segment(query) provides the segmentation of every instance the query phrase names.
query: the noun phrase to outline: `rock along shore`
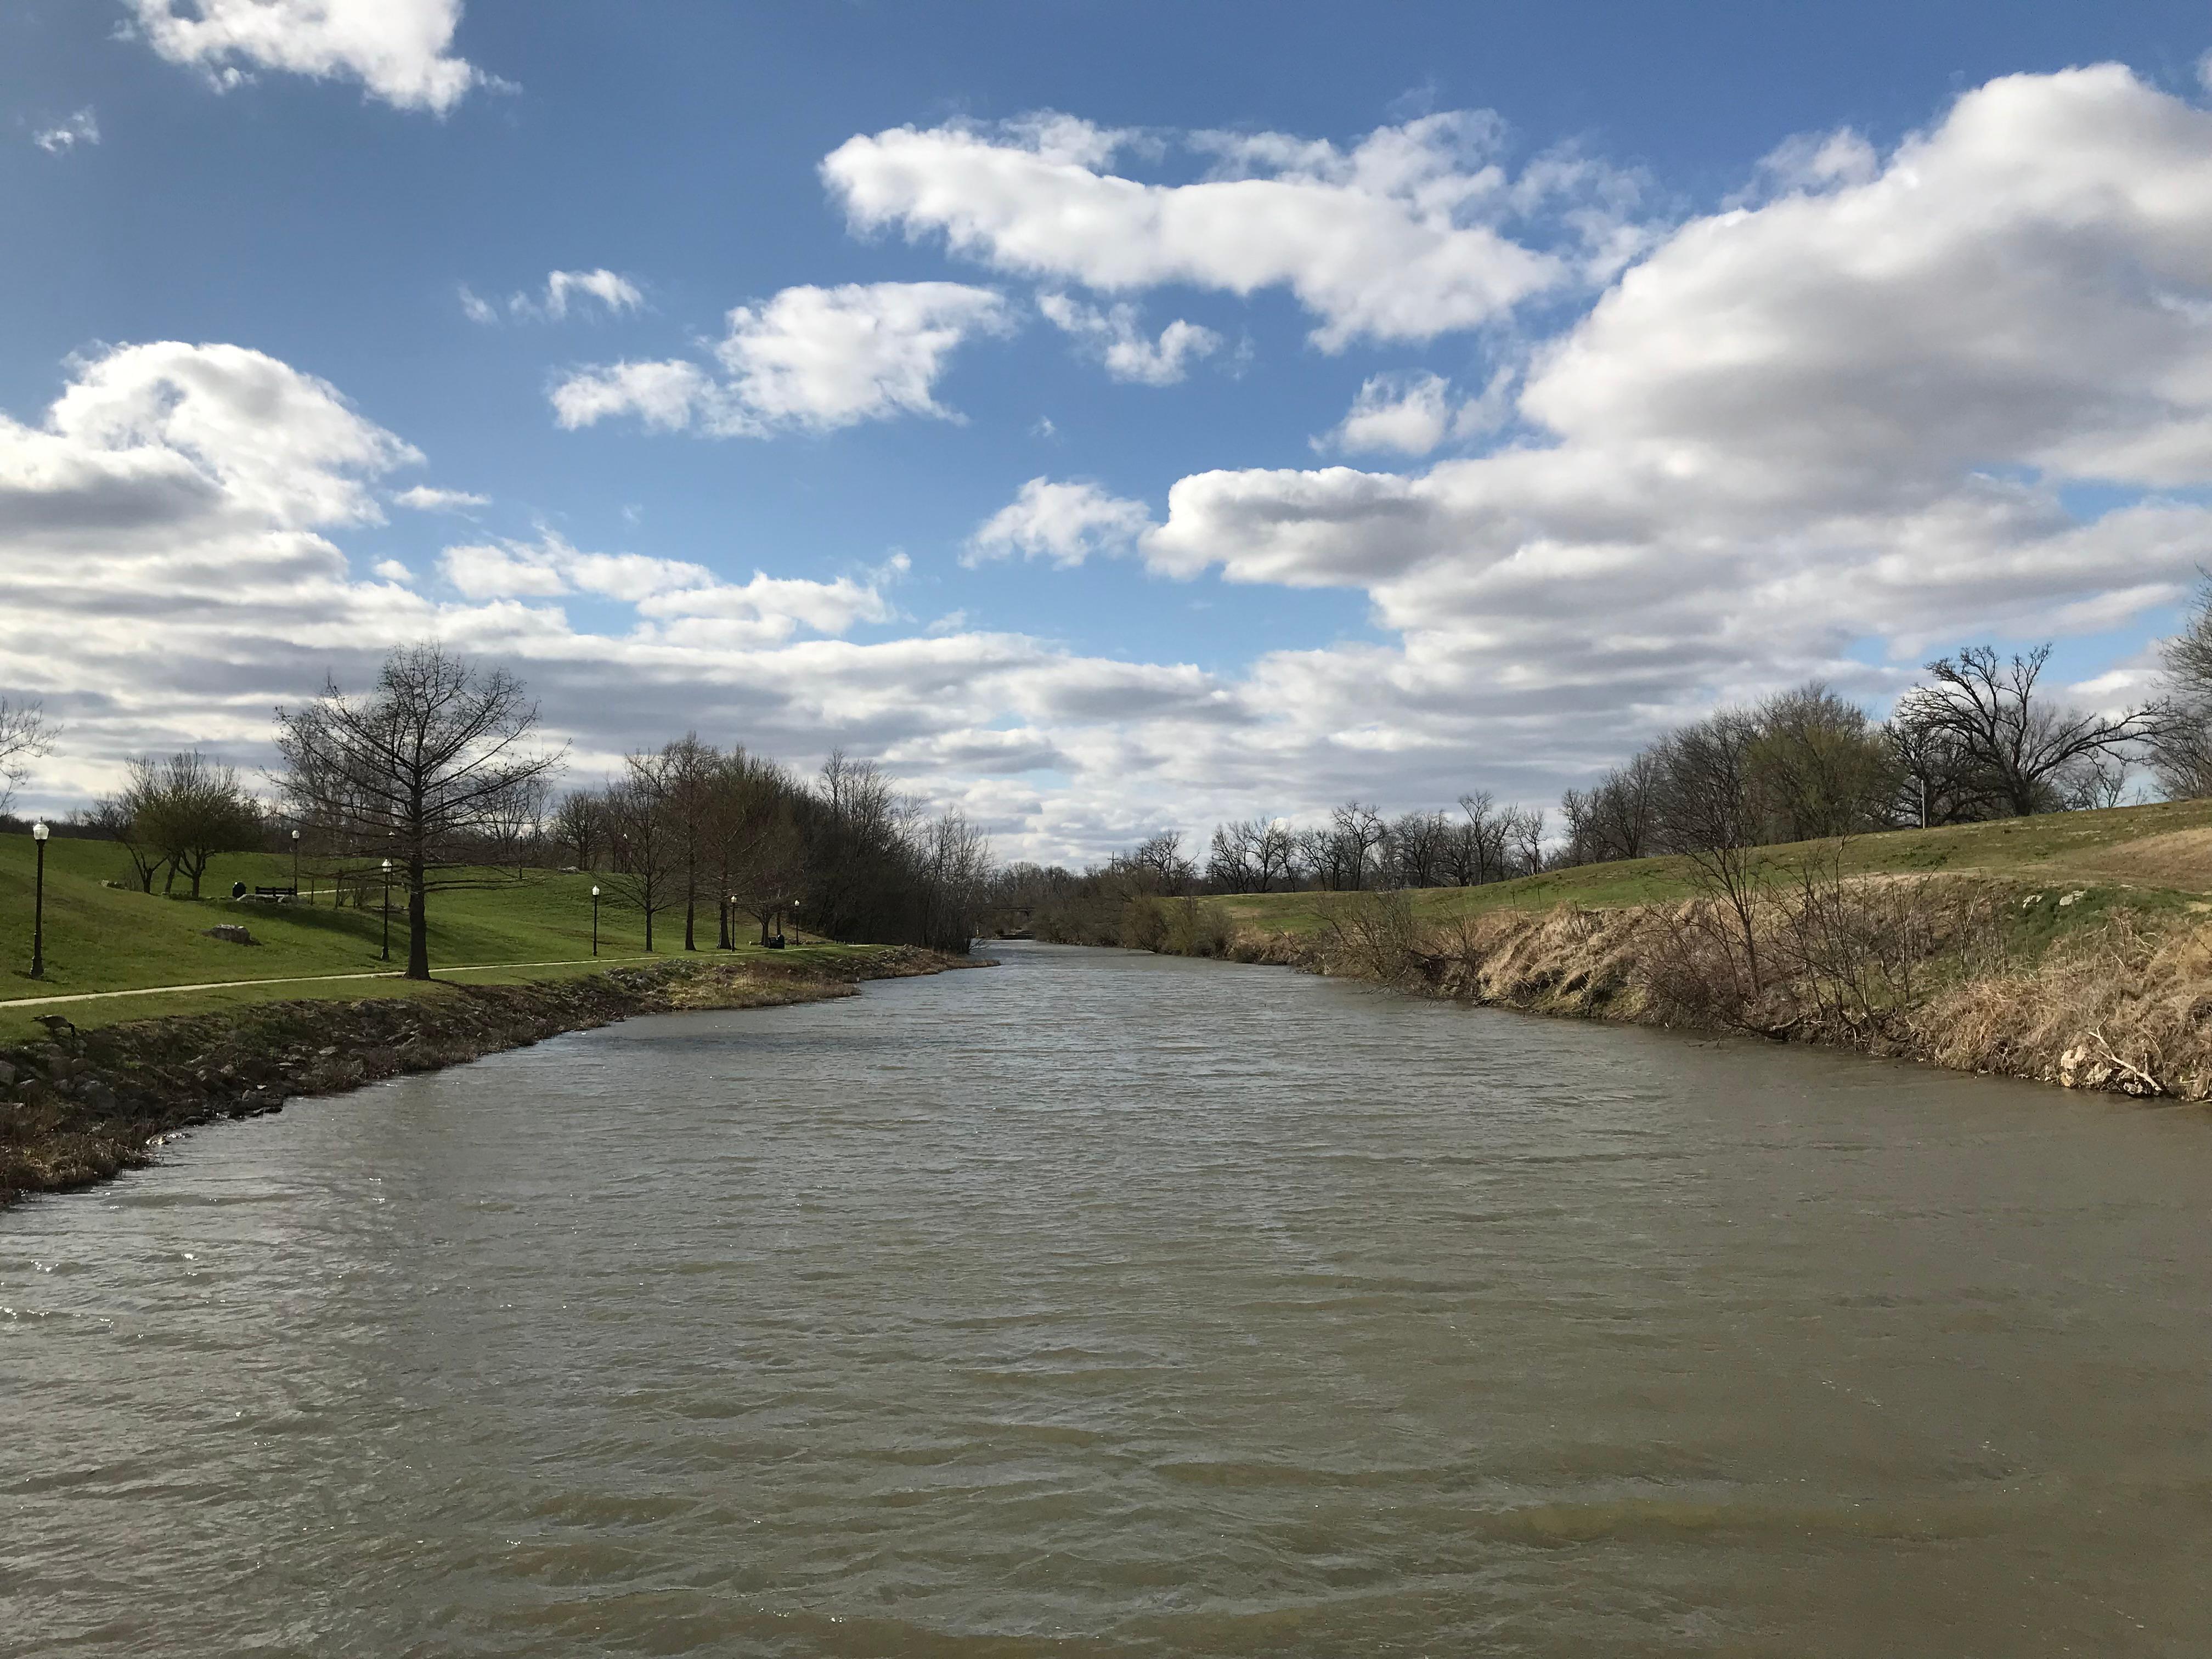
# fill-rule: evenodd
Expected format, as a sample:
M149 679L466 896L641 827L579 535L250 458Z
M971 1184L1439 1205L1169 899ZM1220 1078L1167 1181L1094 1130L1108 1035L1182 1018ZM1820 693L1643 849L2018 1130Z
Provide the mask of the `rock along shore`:
M30 1194L85 1187L149 1162L167 1138L195 1124L279 1111L289 1098L339 1092L388 1077L451 1066L560 1034L656 1012L779 1006L855 994L856 982L992 964L907 946L885 946L847 957L791 961L686 959L535 984L482 986L447 981L447 994L427 997L277 1002L78 1031L65 1020L49 1021L50 1040L0 1049L0 1207Z

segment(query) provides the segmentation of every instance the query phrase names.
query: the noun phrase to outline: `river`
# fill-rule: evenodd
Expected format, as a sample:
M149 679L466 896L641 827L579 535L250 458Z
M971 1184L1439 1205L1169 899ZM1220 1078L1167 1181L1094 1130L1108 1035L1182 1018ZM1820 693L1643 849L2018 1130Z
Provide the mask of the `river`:
M871 985L854 1001L643 1019L191 1134L118 1184L0 1212L0 1653L96 1655L1279 1655L2185 1656L2212 1651L2211 1121L2180 1111L1808 1051L1455 1009L1273 969L1019 945L997 969Z

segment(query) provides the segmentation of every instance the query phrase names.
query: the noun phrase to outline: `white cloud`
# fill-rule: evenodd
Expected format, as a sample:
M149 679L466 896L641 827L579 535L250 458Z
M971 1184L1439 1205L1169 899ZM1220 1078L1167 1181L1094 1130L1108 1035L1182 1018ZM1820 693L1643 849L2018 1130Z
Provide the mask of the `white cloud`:
M2158 496L2081 521L2061 494L2077 481L2155 491L2212 483L2212 118L2112 67L1992 82L1870 172L1856 161L1826 171L1822 185L1685 225L1608 292L1587 319L1537 356L1518 412L1549 435L1409 477L1338 469L1207 472L1180 480L1143 549L1157 569L1181 575L1218 566L1231 580L1364 586L1406 654L1365 671L1418 705L1504 690L1659 714L1823 671L1877 692L1896 678L1844 657L1856 641L1882 641L1900 662L1967 638L2092 631L2117 626L2184 591L2212 533L2212 512ZM1406 422L1409 444L1433 433L1443 393L1427 385Z
M956 421L962 417L937 402L933 390L952 351L970 337L1005 335L1015 326L1010 307L996 291L945 282L787 288L758 307L738 307L728 314L726 336L714 347L719 377L687 361L628 362L576 371L554 388L552 398L560 424L574 428L621 414L635 414L649 427L669 430L691 425L713 436L760 436L781 430L825 431L907 413Z
M598 301L611 314L641 309L645 301L641 291L631 281L604 267L587 271L556 270L549 274L544 307L547 314L557 319L566 316L572 295L581 295Z
M1493 430L1509 417L1513 369L1498 370L1482 395L1465 399L1455 398L1449 380L1430 371L1395 371L1370 376L1362 385L1346 416L1332 431L1310 441L1315 450L1364 453L1394 453L1411 457L1425 456L1449 440L1466 439Z
M1450 433L1452 420L1449 384L1442 376L1425 372L1409 374L1377 374L1364 382L1348 414L1327 439L1316 441L1316 447L1330 447L1357 453L1394 451L1410 456L1423 456L1439 446Z
M1115 380L1158 386L1175 385L1185 377L1187 360L1209 356L1221 345L1221 337L1216 331L1180 319L1169 323L1155 341L1139 331L1135 307L1123 302L1102 310L1056 294L1047 294L1038 299L1039 310L1053 325L1084 343Z
M1111 496L1094 483L1080 481L1056 483L1040 476L1024 483L1014 500L983 523L973 536L962 562L969 565L1018 553L1031 559L1043 557L1064 568L1080 564L1090 556L1127 551L1152 524L1148 509L1139 501Z
M560 426L573 429L623 415L635 415L650 429L674 431L690 424L695 414L715 403L720 394L714 380L695 363L675 362L631 362L576 371L557 384L550 393Z
M1787 140L1759 161L1755 182L1748 191L1728 202L1730 208L1749 205L1789 193L1814 193L1841 186L1864 185L1880 172L1880 157L1871 143L1852 129L1843 129L1832 132L1797 135Z
M590 270L554 270L549 273L542 296L520 291L510 295L505 304L505 313L519 320L562 321L580 301L594 301L608 315L619 316L641 309L646 302L643 292L633 281L612 270L599 267ZM501 321L501 307L476 294L466 283L459 289L465 314L472 321L489 325Z
M466 491L418 485L396 493L392 498L396 504L413 510L429 512L453 512L489 505L489 496Z
M1094 484L1036 479L977 532L969 555L1070 561L1127 550L1164 574L1350 590L1376 637L1264 655L1241 673L1083 657L958 621L891 638L845 636L896 625L900 573L724 575L710 559L592 553L551 537L453 550L438 582L356 576L333 538L372 517L412 450L298 370L234 347L132 346L73 365L70 389L33 423L0 422L0 684L40 698L72 735L51 787L104 787L117 756L191 742L264 756L269 708L336 674L359 685L389 644L432 635L516 667L588 769L695 722L805 766L833 744L893 762L903 784L977 811L1011 856L1092 856L1166 818L1200 830L1218 814L1304 816L1353 792L1394 806L1445 801L1472 785L1541 803L1662 724L1819 673L1871 700L1898 689L1920 656L1972 640L2103 633L2185 591L2211 542L2212 115L2108 68L1995 82L1875 165L1685 224L1623 274L1583 319L1528 354L1510 441L1406 472L1341 466L1197 472L1172 484L1163 524ZM744 413L740 370L714 359L677 366L668 425ZM1079 131L1032 142L1067 167L1100 165ZM599 370L612 407L636 408L651 382ZM2119 696L2118 668L2084 684Z
M1546 156L1516 180L1502 166L1503 126L1492 114L1438 113L1372 132L1350 149L1278 134L1192 134L1185 146L1212 160L1212 176L1181 185L1149 184L1106 170L1129 139L1060 114L994 127L961 122L929 129L899 128L849 139L822 163L824 180L857 230L899 229L913 239L940 234L952 250L1002 270L1114 293L1181 282L1242 295L1285 286L1321 320L1315 339L1333 351L1356 339L1419 340L1499 319L1522 301L1578 280L1595 249L1616 264L1632 187L1625 177L1590 162ZM1498 227L1543 208L1563 238L1556 246L1525 246Z
M100 141L100 134L94 108L88 106L80 109L54 127L38 131L32 136L34 144L50 154L64 154L79 145L97 145Z
M161 57L174 64L200 69L217 88L227 89L249 80L253 69L360 81L368 94L398 108L447 113L474 87L490 79L451 52L462 0L185 0L191 10L180 15L177 0L128 0L143 37Z
M629 553L605 554L580 550L549 531L536 543L509 541L448 547L440 556L441 574L471 600L546 599L580 594L611 599L634 606L641 623L633 638L703 647L779 643L801 627L826 635L842 635L857 623L888 622L896 614L883 587L905 574L908 562L900 555L864 580L842 576L830 581L772 578L759 571L745 584L729 583L698 563Z
M414 573L405 564L395 560L384 560L374 565L374 574L388 581L402 584L411 583Z

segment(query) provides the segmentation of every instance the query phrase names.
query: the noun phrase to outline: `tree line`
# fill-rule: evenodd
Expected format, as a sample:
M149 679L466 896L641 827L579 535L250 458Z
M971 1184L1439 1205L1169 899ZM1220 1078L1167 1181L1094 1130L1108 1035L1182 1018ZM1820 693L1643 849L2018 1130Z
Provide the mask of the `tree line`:
M1542 809L1499 802L1487 791L1461 795L1455 810L1414 810L1391 817L1367 802L1347 800L1320 823L1300 827L1281 819L1241 819L1217 825L1202 853L1186 854L1181 833L1165 830L1079 872L1057 866L1016 863L996 872L988 896L993 925L1063 942L1146 944L1158 933L1197 925L1196 914L1162 908L1162 902L1209 895L1479 885L1534 873L1546 866L1546 814Z
M998 872L990 894L994 922L1050 938L1111 942L1157 927L1157 901L1206 895L1480 885L1562 866L1679 854L1705 863L1753 848L2118 804L2142 771L2171 799L2212 796L2212 580L2207 580L2179 635L2164 643L2157 696L2113 714L2080 710L2052 695L2045 684L2050 644L2009 655L1978 645L1934 660L1882 721L1819 680L1673 728L1559 803L1555 832L1542 809L1499 802L1486 790L1461 795L1456 808L1386 815L1370 804L1349 800L1313 824L1256 817L1219 824L1200 852L1169 830L1083 870L1019 863Z
M119 843L142 891L184 881L196 899L211 858L224 853L292 850L357 902L396 885L405 897L408 976L428 977L428 919L433 895L552 867L593 875L611 901L641 914L647 949L678 918L684 951L716 948L734 948L753 922L762 943L781 941L786 921L832 939L968 950L992 866L988 838L957 812L932 813L873 765L835 754L811 781L738 744L718 747L694 732L629 755L605 783L556 794L568 755L540 735L538 709L520 679L503 668L472 664L433 642L392 651L368 689L350 694L330 682L314 699L276 711L273 800L258 798L233 768L192 750L131 760L124 786L76 815L75 832ZM55 732L36 706L0 702L0 791L10 786L30 756L51 751Z
M1905 693L1882 722L1817 680L1747 707L1726 708L1665 733L1584 790L1566 792L1560 803L1565 836L1554 858L1565 865L1817 840L1905 827L1930 827L2119 804L2133 769L2148 765L2169 795L2193 795L2212 782L2212 767L2191 768L2204 726L2174 694L2110 715L2069 708L2046 692L2042 683L2051 649L2048 644L2005 658L1989 647L1972 647L1927 664L1928 681Z

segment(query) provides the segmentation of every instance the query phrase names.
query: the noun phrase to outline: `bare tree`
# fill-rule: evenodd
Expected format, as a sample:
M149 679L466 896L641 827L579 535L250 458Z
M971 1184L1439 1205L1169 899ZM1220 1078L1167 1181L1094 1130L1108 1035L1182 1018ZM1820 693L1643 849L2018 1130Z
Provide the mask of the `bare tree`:
M1218 892L1267 892L1274 890L1278 884L1287 886L1292 882L1293 834L1282 821L1255 818L1224 823L1213 831L1205 877L1208 886Z
M797 904L803 893L805 869L805 849L796 812L797 789L779 765L734 746L722 759L714 781L711 839L721 913L720 943L725 949L736 946L736 912L747 911L758 921L762 944L769 942L772 922L780 936L782 916Z
M130 762L129 781L118 803L139 850L131 850L132 861L150 891L150 878L144 860L150 855L168 869L165 891L179 873L190 882L191 897L198 899L205 872L214 854L251 849L261 842L264 825L258 804L241 787L235 769L189 750L158 761L145 757Z
M1500 842L1507 858L1517 862L1521 874L1532 875L1542 872L1545 861L1546 812L1540 808L1524 808L1516 805L1505 810Z
M974 933L991 866L989 842L983 833L957 811L948 811L919 827L914 840L923 904L922 941L936 948L965 951Z
M1198 873L1194 862L1181 852L1181 835L1168 830L1145 840L1122 859L1127 868L1146 884L1146 890L1162 896L1178 896L1188 893Z
M1732 927L1718 937L1735 958L1753 1000L1763 987L1758 912L1765 894L1757 848L1760 814L1747 775L1747 757L1758 730L1751 716L1739 710L1723 710L1704 720L1675 731L1664 745L1659 827L1668 848L1686 857L1692 867L1692 884L1724 908Z
M2148 741L2155 741L2171 723L2167 710L2157 706L2130 709L2116 718L2051 706L2035 690L2051 649L2048 643L2006 660L1988 646L1972 647L1926 665L1936 684L1916 689L1899 701L1894 719L1899 726L1950 742L1981 776L1985 788L2012 816L2027 816L2060 805L2062 776L2083 761L2121 756Z
M488 827L488 835L498 863L513 867L519 880L532 855L543 845L546 832L547 811L551 792L550 781L540 775L520 782L495 807Z
M27 778L30 761L50 754L60 730L46 720L41 705L35 702L14 702L0 696L0 812L5 812L12 805L15 790Z
M129 858L141 892L150 894L152 881L167 866L167 859L141 824L134 788L127 786L125 790L98 798L88 816L88 823L95 832L122 847Z
M1445 850L1446 868L1455 884L1464 886L1480 885L1502 878L1506 862L1505 842L1510 825L1509 813L1500 813L1489 791L1464 793L1457 799L1465 820L1455 827Z
M481 670L429 643L397 649L387 658L371 691L350 697L331 681L319 698L299 709L276 711L276 745L287 766L280 784L288 800L349 855L392 860L405 872L409 931L408 978L428 978L427 895L434 887L458 885L466 878L448 874L497 822L516 791L558 771L564 756L532 744L538 716L520 681L503 669Z
M679 842L668 809L665 755L648 751L628 757L625 775L608 785L602 799L603 820L609 837L611 867L603 883L642 915L646 951L654 951L654 919L682 901L683 884Z
M1560 805L1567 823L1570 858L1576 863L1638 859L1653 851L1666 767L1657 750L1649 747L1605 775L1589 792L1566 791Z
M2180 633L2162 644L2162 687L2171 714L2152 743L2153 761L2160 781L2168 795L2179 799L2212 797L2212 572L2202 577Z
M1263 890L1255 848L1262 826L1256 820L1231 822L1217 826L1212 836L1205 874L1208 888L1218 892L1243 893Z
M1334 858L1339 886L1357 890L1364 887L1367 873L1375 862L1375 854L1386 841L1388 831L1379 811L1373 806L1352 799L1332 810L1329 833L1334 844Z
M605 830L603 797L590 790L575 790L566 795L554 813L550 830L559 845L574 852L578 869L590 871L604 850Z
M1404 813L1388 826L1386 846L1395 885L1406 888L1426 888L1442 884L1451 825L1441 811L1415 811Z
M723 757L714 746L702 742L695 731L664 747L655 775L670 832L675 839L675 855L681 877L684 912L684 950L696 951L696 917L702 878L710 868L721 800Z

